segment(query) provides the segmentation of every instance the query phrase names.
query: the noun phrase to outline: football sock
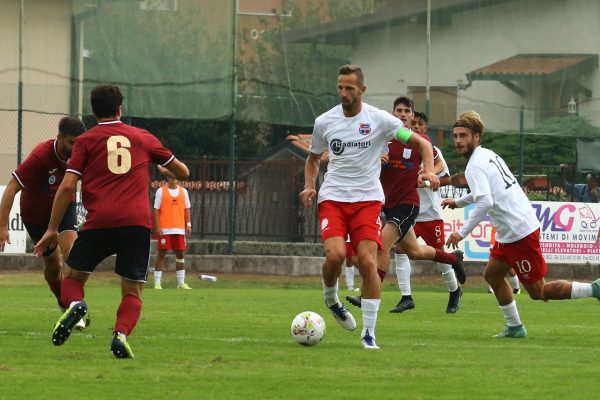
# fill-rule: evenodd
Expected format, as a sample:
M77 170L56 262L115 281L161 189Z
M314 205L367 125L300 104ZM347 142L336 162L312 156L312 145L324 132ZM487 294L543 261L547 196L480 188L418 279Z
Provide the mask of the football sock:
M54 280L56 281L48 282L48 285L50 289L55 296L59 303L59 304L63 304L61 301L61 290L62 280Z
M64 305L69 305L75 301L79 301L83 300L84 296L84 292L83 285L79 281L72 278L64 278L61 283L61 294L60 303Z
M507 276L507 279L512 288L516 289L520 289L520 285L518 277L516 275L514 276Z
M161 283L162 271L156 271L155 269L154 274L154 279L155 285L161 285Z
M363 322L363 326L362 330L361 337L364 337L368 328L371 337L375 338L375 328L377 320L377 316L379 307L381 300L379 299L367 299L361 298L361 307Z
M117 312L117 318L114 331L122 333L127 336L132 332L135 327L141 313L142 305L141 299L135 295L128 294L123 297Z
M514 301L504 306L499 306L500 309L506 321L508 327L514 327L522 325L516 305L516 301L512 300Z
M434 262L434 264L442 274L442 277L448 288L448 292L455 292L458 288L458 284L455 273L451 266L449 264L445 264Z
M338 292L338 284L336 281L336 284L332 287L327 287L323 281L323 292L326 304L329 307L339 303Z
M354 276L355 276L354 272L354 268L355 267L351 266L349 267L345 267L345 278L348 289L353 289L354 287Z
M407 296L411 295L411 282L410 284L411 267L410 260L406 254L395 254L395 263L396 275L398 283L398 286L402 294Z
M436 254L435 255L433 259L433 261L441 263L453 265L457 263L458 261L457 257L453 254L451 253L447 253L439 249L435 249Z
M183 285L185 281L185 270L177 270L176 273L177 277L178 285Z
M571 299L590 297L593 297L592 285L589 283L585 283L577 282L573 281L572 284L571 295Z

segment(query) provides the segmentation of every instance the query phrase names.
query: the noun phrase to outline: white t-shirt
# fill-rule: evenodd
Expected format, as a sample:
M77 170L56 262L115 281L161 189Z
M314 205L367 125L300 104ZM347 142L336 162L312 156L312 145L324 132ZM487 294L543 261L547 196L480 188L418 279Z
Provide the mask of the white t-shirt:
M492 207L488 210L492 225L496 227L496 240L501 243L511 243L521 239L538 229L540 225L529 200L521 188L517 180L511 172L502 158L492 151L479 146L474 151L470 158L465 171L465 175L474 200L477 201L477 196L491 195L493 203Z
M173 197L177 197L179 194L179 188L183 189L184 197L184 209L190 209L191 205L187 189L179 187L174 189L168 188L169 194ZM163 235L169 235L174 234L181 235L185 235L185 229L175 228L169 228L160 230ZM160 209L161 204L162 200L162 187L157 189L155 194L154 209Z
M319 191L318 202L329 200L344 202L375 201L384 202L384 194L379 179L381 167L380 157L389 141L395 137L395 133L404 126L402 121L391 114L363 102L361 111L355 117L345 117L341 104L333 108L316 119L310 149L312 153L319 154L328 149L329 153L329 164L324 178L324 182Z
M441 205L441 198L440 191L434 191L429 188L417 188L420 199L420 203L419 214L415 220L417 222L421 222L443 220L443 213ZM433 146L437 152L437 154L444 166L443 171L438 174L438 177L442 177L450 174L447 164L439 148Z

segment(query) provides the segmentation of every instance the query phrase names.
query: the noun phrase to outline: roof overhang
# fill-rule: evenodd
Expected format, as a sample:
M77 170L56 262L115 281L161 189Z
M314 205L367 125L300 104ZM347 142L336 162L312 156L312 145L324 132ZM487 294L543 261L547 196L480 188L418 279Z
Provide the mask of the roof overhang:
M533 80L552 81L563 80L568 77L578 78L583 74L598 68L598 54L518 54L518 55L502 60L470 72L466 74L469 83L478 80L509 81L526 80Z

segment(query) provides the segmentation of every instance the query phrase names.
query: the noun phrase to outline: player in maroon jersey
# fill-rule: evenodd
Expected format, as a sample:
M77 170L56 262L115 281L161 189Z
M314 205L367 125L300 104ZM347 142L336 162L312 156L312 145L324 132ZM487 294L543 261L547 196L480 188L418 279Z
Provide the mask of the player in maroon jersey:
M77 137L85 131L85 126L79 118L71 117L64 117L59 121L57 138L38 143L29 155L14 171L0 202L0 252L4 250L5 244L10 242L10 237L8 229L8 219L16 194L21 191L20 204L20 210L25 228L34 243L40 239L48 226L54 197L65 173L67 162ZM66 259L77 236L77 221L75 204L72 197L68 201L67 209L58 227L58 251L56 246L51 246L42 255L44 267L44 276L51 290L57 298L60 307L65 311L67 305L60 302L60 295L62 259ZM85 323L77 327L85 329Z
M419 176L422 159L418 149L406 145L396 140L392 140L388 145L388 153L382 156L382 167L380 177L385 196L383 211L386 221L382 234L382 249L378 254L378 272L382 281L389 269L390 251L397 242L404 253L414 260L431 260L451 265L459 282L464 284L466 277L462 263L462 252L447 253L442 250L427 246L420 245L414 233L413 226L418 215L420 202L417 187L426 184ZM414 104L412 100L403 96L395 99L393 114L403 121L406 126L410 126L410 120L414 113ZM347 300L352 304L360 307L360 297L346 296ZM442 167L437 159L437 153L434 149L436 174L440 172ZM398 312L395 307L391 312Z
M122 300L118 308L111 346L112 353L119 358L134 358L126 338L133 330L139 318L142 306L141 295L146 281L150 246L150 235L152 223L149 193L149 163L161 164L179 179L185 179L190 174L187 166L175 158L171 152L163 146L157 138L145 130L128 125L120 121L123 97L119 87L111 85L97 85L91 93L92 112L99 123L79 137L76 143L63 180L56 194L48 229L34 249L37 255L56 242L58 222L64 213L78 182L82 178L82 199L87 212L85 225L80 233L66 262L65 275L61 287L61 301L70 306L55 325L51 341L56 345L61 345L67 340L76 321L87 313L87 305L84 301L84 285L96 266L108 256L116 254L115 272L121 276Z

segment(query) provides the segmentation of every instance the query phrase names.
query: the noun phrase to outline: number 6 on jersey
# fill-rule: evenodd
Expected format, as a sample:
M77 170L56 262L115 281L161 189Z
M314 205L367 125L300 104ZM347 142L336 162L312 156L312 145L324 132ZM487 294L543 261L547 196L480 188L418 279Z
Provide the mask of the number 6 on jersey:
M118 135L109 137L107 141L107 163L110 171L115 174L125 174L131 169L131 154L128 149L131 145L129 139L124 136Z

